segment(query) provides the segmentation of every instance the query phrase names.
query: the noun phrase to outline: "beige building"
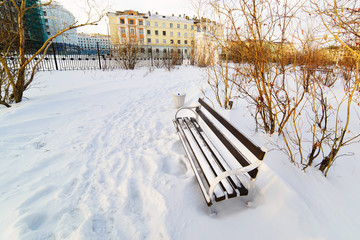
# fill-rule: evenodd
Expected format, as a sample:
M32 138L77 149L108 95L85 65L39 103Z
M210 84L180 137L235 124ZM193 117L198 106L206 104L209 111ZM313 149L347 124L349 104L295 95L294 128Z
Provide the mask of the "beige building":
M153 14L149 13L146 14L137 12L132 10L127 10L125 11L117 11L113 13L111 12L107 14L109 21L109 25L111 40L111 44L122 44L126 42L135 42L140 45L142 45L156 53L165 53L176 50L182 53L185 57L189 57L192 48L203 50L203 46L208 46L208 44L196 47L197 42L204 42L204 36L206 36L207 41L213 41L215 36L219 31L219 27L216 22L205 19L191 19L184 15L174 16L176 15L168 16L161 15L157 13ZM201 37L201 40L196 40L197 35Z
M147 16L146 23L146 44L152 47L157 52L165 52L171 49L177 49L185 54L189 53L191 48L191 44L194 43L194 21L185 16L164 16L156 14Z
M131 10L127 10L123 11L117 11L114 13L110 12L106 14L109 20L110 39L112 44L121 44L129 42L136 42L139 44L145 44L145 31L144 20L145 14L141 13Z

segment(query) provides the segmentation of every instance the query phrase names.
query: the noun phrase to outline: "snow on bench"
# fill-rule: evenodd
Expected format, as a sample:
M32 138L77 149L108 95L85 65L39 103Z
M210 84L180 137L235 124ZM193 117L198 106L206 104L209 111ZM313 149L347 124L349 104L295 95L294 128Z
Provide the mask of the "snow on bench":
M246 202L253 201L253 192L255 185L255 181L266 152L266 148L260 148L250 140L200 98L198 107L185 107L178 110L175 115L174 124L201 190L207 204L211 210L211 214L216 213L212 204L234 197L246 196ZM183 116L178 116L181 112Z

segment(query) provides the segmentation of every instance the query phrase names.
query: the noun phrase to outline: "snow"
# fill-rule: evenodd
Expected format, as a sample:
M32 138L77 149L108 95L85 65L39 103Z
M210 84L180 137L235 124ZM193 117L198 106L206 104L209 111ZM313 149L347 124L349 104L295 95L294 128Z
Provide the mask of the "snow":
M201 89L208 91L204 69L187 66L182 66L170 72L160 69L141 68L134 71L119 70L109 71L63 71L41 72L30 90L26 92L24 101L10 108L0 107L0 239L212 239L227 238L268 239L357 239L360 235L360 193L354 185L360 181L358 154L358 144L351 145L348 150L355 154L340 158L326 179L318 170L310 168L303 172L290 163L285 155L277 151L268 151L258 177L255 198L252 208L246 207L240 198L228 200L217 205L218 214L211 217L171 120L176 112L172 98L174 92L186 93L185 106L195 105L198 97L202 97ZM230 111L220 110L229 120L239 125L245 134L261 145L266 145L267 136L254 132L253 122L242 106L235 103L235 109Z

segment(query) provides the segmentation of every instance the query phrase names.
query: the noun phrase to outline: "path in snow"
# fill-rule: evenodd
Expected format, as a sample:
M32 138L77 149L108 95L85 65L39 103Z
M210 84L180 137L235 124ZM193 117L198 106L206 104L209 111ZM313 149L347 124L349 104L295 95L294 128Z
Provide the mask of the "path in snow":
M186 90L191 97L191 90L199 91L195 81L183 81L190 76L167 79L168 73L160 74L155 78L143 78L126 71L107 79L99 72L89 80L98 87L93 86L71 90L64 89L55 95L38 99L27 114L35 114L32 120L23 120L6 127L22 129L12 141L12 147L19 147L20 155L16 158L17 164L27 165L17 173L3 178L8 186L7 200L19 192L13 189L20 188L25 197L16 207L17 211L12 219L16 221L19 216L21 221L14 222L14 229L7 229L10 237L16 229L20 237L46 238L121 239L166 239L170 238L166 228L167 207L162 195L156 187L163 184L165 180L164 174L169 173L181 177L186 171L185 163L175 170L166 161L175 161L179 154L171 150L176 134L171 123L171 117L175 110L172 103L172 93L178 89ZM25 107L13 111L22 111L26 111ZM137 74L147 74L145 70ZM64 102L64 93L68 101ZM46 212L53 212L52 217ZM30 101L23 104L34 104Z

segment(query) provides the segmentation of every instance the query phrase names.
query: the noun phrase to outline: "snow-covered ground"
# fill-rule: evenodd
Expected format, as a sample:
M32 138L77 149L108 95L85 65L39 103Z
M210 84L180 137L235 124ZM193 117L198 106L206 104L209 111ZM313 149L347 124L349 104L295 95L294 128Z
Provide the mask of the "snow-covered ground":
M91 71L41 72L30 90L26 92L26 100L8 109L0 106L0 239L209 239L360 239L360 192L357 185L360 181L359 146L355 144L349 149L354 155L340 158L326 179L316 169L308 169L306 173L293 166L282 153L271 151L267 154L257 182L255 207L247 208L239 198L223 202L218 205L218 216L211 217L171 121L176 110L173 105L172 94L177 92L186 93L186 105L194 105L201 95L201 87L207 88L202 69L187 66L183 66L170 72L159 68L154 71L144 68L133 71ZM236 109L229 111L219 110L260 145L266 144L266 136L254 133L252 120L241 105L235 104Z

